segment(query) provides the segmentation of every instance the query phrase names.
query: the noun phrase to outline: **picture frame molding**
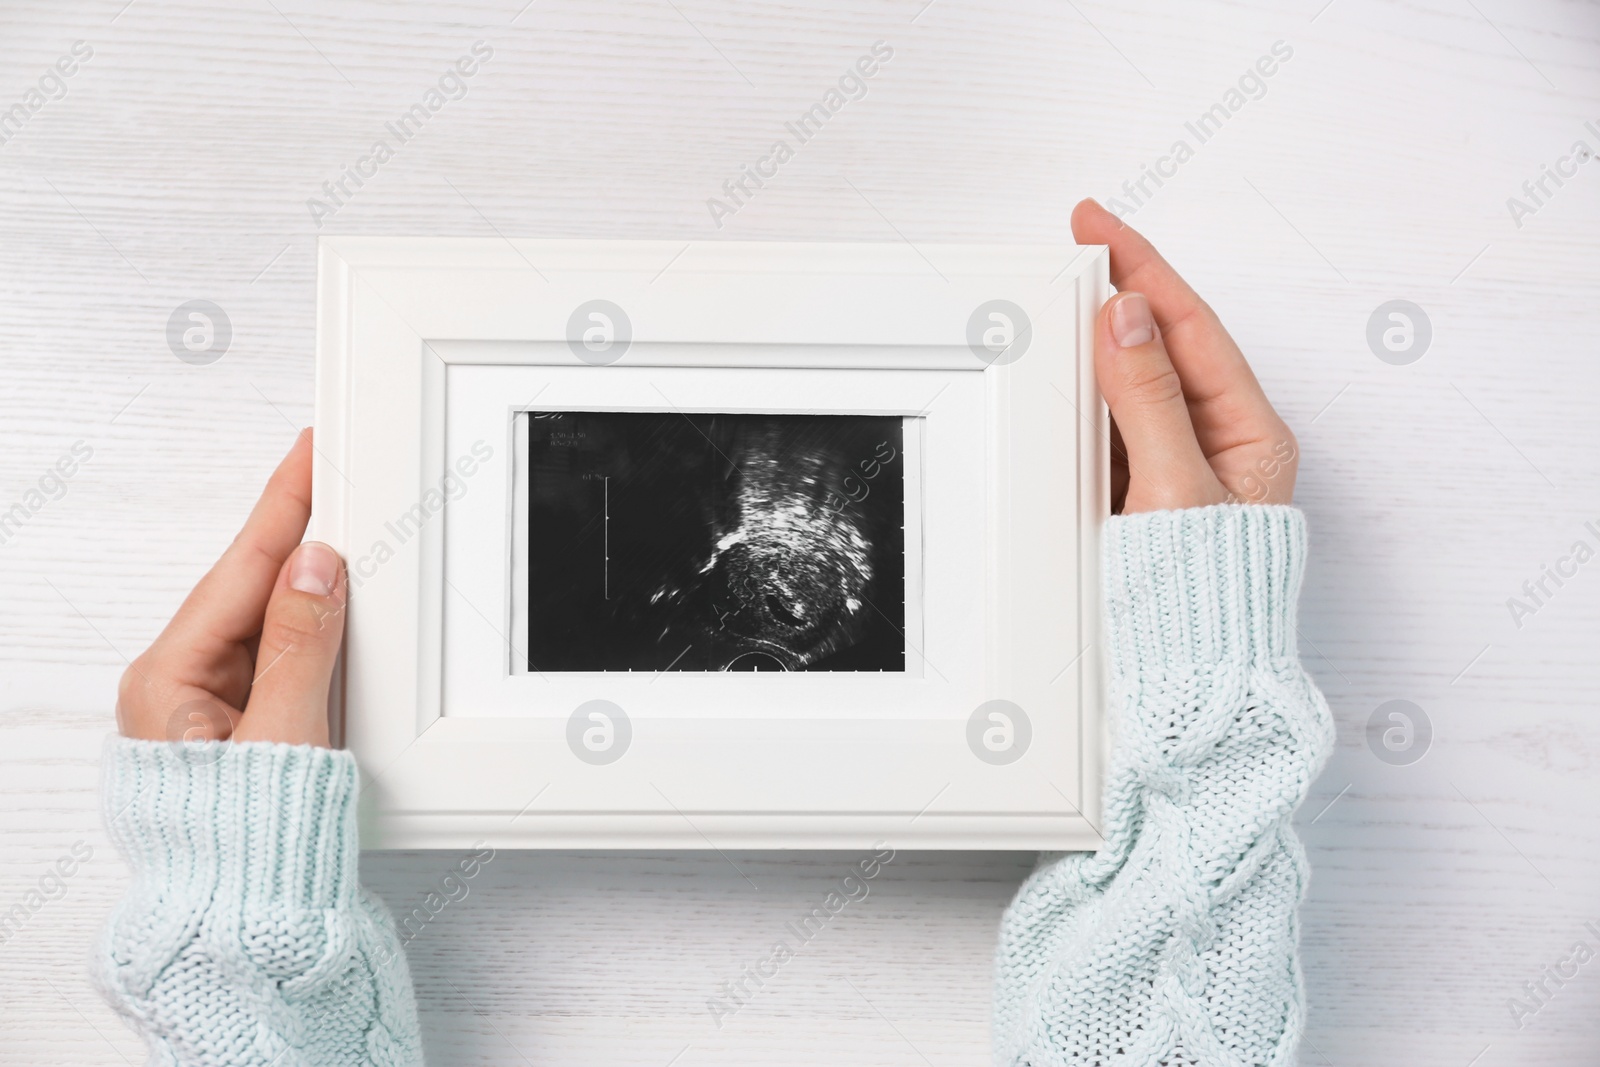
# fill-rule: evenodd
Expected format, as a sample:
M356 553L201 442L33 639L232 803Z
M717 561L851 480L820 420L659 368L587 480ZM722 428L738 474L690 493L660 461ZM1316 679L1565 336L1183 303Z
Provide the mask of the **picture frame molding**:
M1092 376L1092 319L1110 290L1104 247L714 243L321 237L318 250L316 434L312 536L336 547L352 567L346 650L331 702L335 738L361 762L363 844L379 848L461 847L475 841L520 848L858 848L883 839L902 849L1091 849L1099 846L1099 795L1106 750L1099 645L1099 531L1109 507L1107 417ZM484 368L556 369L604 383L611 367L699 373L787 372L807 381L914 370L981 381L988 477L984 543L1009 546L1016 559L988 559L984 633L985 693L1007 699L1006 678L1026 676L1034 743L1018 760L995 766L969 751L969 723L946 709L926 716L630 715L630 748L613 763L590 765L567 744L568 708L524 716L445 713L448 500L400 544L382 526L433 497L449 464L446 416L452 378ZM589 367L567 341L572 310L599 297L626 309L632 334L620 361ZM983 353L970 340L976 310L999 298L1026 310L1030 340L1018 359ZM496 477L466 490L513 495L508 461ZM673 687L728 685L730 675L673 675ZM820 675L781 675L786 684L813 684ZM1030 565L1043 579L1033 587L1016 577Z

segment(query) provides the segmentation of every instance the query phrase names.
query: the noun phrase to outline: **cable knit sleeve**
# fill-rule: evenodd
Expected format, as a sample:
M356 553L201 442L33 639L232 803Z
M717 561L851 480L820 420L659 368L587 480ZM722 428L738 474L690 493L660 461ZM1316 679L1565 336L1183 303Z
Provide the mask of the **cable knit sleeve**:
M104 995L146 1038L156 1065L420 1064L422 1060L410 978L392 920L381 903L357 884L356 765L349 752L269 743L167 743L113 738L106 746L104 794L108 827L135 879L106 926L97 955L97 979Z
M1304 1018L1296 916L1308 875L1304 852L1289 823L1334 740L1329 710L1296 656L1295 609L1306 553L1302 513L1283 506L1224 505L1111 518L1105 532L1104 575L1112 755L1105 785L1103 847L1099 853L1043 857L1003 918L998 957L994 1031L995 1060L1007 1067L1112 1064L1130 1067L1293 1065Z

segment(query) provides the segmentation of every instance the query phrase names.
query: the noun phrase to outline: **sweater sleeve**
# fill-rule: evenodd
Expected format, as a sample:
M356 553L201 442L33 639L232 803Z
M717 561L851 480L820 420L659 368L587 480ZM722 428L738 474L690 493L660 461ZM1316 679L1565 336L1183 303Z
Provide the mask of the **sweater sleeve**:
M1303 514L1285 506L1224 505L1109 519L1103 561L1112 752L1105 785L1101 852L1043 857L1002 918L993 1033L995 1061L1008 1067L1101 1064L1131 1067L1233 1067L1293 1064L1304 1021L1303 987L1297 957L1298 917L1309 869L1290 820L1331 747L1334 732L1326 704L1297 659L1295 612L1306 552Z
M133 883L104 928L96 956L96 979L105 998L147 1039L154 1065L372 1064L385 1066L422 1064L418 1024L410 979L394 924L382 903L359 887L355 763L349 752L259 742L194 744L113 739L105 751L104 814L112 837L132 869Z

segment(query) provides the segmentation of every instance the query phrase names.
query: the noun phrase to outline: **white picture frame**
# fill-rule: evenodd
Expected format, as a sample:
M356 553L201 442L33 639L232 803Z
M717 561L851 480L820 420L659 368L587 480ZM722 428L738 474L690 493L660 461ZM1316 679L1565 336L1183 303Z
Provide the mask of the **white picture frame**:
M321 237L318 254L316 433L312 532L345 555L351 576L344 655L333 698L334 737L360 759L363 845L376 848L459 848L478 840L509 848L805 848L1096 849L1105 738L1099 643L1099 533L1109 507L1107 416L1092 376L1092 321L1110 288L1104 247L735 243ZM907 434L907 640L904 672L552 673L515 670L518 411L638 411L898 415Z

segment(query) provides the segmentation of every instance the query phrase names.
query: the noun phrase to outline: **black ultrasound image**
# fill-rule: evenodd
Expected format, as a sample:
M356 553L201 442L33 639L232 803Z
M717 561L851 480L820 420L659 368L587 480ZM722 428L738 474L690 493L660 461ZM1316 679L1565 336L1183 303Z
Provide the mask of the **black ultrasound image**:
M895 416L530 412L528 437L529 668L540 671L904 671L905 569L903 421Z

